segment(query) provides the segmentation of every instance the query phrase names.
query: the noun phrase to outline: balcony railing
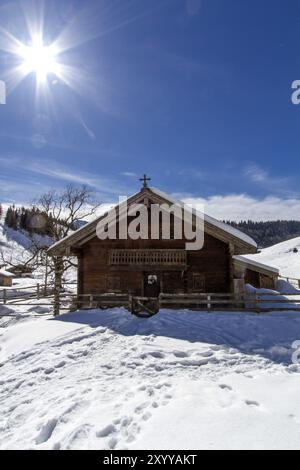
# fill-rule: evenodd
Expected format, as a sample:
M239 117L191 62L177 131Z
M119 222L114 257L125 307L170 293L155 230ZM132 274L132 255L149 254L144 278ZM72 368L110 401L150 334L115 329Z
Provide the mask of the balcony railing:
M152 249L144 250L131 250L129 249L125 250L119 249L121 250L112 250L110 254L110 263L112 266L133 265L142 266L140 265L152 266L161 265L165 266L169 266L186 265L187 260L186 251L184 250L173 250L175 249L159 250Z

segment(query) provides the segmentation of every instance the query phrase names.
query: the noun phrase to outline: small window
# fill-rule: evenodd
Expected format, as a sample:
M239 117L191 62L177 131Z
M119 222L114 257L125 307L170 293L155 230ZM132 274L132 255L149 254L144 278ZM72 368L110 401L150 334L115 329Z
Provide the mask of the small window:
M199 292L204 293L205 291L205 278L203 274L194 274L193 277L193 289L195 292Z

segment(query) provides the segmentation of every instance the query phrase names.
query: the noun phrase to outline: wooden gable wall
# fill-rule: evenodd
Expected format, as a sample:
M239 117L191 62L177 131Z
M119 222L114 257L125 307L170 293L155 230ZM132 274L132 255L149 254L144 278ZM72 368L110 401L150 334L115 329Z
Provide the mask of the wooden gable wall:
M168 293L201 292L230 292L230 272L231 258L228 245L210 235L206 235L204 247L201 251L187 251L187 270L161 266L144 267L126 266L119 267L110 265L110 251L117 249L143 250L156 249L172 249L185 250L185 240L108 240L102 241L95 237L90 240L77 252L79 264L78 274L79 286L79 294L97 294L109 292L129 292L135 295L143 295L144 276L148 273L157 275L161 284L162 291Z

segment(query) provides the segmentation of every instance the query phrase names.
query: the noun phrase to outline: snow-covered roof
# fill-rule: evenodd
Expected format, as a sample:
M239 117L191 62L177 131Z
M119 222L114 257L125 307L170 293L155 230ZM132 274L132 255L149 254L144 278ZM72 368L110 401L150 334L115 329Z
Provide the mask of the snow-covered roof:
M4 270L0 270L0 276L9 277L13 277L16 276L12 273Z
M204 220L210 224L221 229L222 230L235 237L240 239L256 248L257 248L257 243L250 237L239 230L210 216L208 214L204 214ZM180 205L182 208L184 205L181 201L177 200L171 196L156 188L151 188L151 191L161 197L175 204ZM199 216L203 218L203 214L198 211L195 213L199 212ZM186 208L189 205L185 205Z
M246 265L248 265L254 268L260 269L262 270L271 272L277 275L279 275L280 271L276 268L262 263L260 263L251 259L246 256L238 255L234 256L233 257L234 260Z
M195 210L190 205L190 210L197 215L203 220L212 226L217 228L238 240L256 249L258 244L250 237L239 230L212 217L199 211ZM64 239L57 242L49 248L49 253L54 252L56 248L66 243L71 245L73 239L82 233L82 235L99 222L105 214L117 206L117 204L109 206L105 203L101 212L101 208L97 212L97 216L88 223L66 237ZM154 187L148 188L148 190L154 194L170 203L182 207L189 208L189 205L182 202ZM143 193L140 191L129 198L133 199Z

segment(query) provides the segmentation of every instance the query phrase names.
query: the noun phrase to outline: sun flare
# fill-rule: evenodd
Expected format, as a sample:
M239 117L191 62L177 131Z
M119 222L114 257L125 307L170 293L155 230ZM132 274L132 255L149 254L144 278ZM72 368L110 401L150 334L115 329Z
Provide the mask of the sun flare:
M22 63L21 67L24 74L27 75L31 73L35 73L38 82L45 82L48 76L52 74L59 75L59 71L60 67L58 61L58 52L53 45L47 46L43 43L43 39L38 37L34 37L32 41L31 45L20 45L18 52L18 55L22 58Z

